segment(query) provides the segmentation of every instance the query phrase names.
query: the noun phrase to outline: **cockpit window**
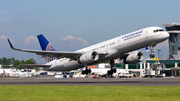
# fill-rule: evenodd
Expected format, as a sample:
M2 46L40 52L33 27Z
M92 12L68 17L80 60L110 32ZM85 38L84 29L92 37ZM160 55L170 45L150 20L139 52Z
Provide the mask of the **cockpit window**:
M163 29L158 29L153 31L154 33L164 31Z

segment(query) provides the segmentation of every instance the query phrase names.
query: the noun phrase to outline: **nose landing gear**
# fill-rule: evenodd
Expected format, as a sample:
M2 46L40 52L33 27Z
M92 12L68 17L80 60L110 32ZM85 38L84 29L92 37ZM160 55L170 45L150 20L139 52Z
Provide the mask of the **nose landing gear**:
M151 54L149 56L150 58L154 58L155 56L156 55L152 54L154 51L153 47L157 45L150 45Z
M150 54L149 56L150 58L154 58L156 56L154 54Z

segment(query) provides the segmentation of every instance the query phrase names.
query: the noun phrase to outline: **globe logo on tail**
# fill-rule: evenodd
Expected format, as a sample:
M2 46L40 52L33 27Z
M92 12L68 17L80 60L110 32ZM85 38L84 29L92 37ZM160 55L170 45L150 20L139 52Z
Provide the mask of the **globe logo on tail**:
M47 63L52 61L58 58L56 57L50 56L46 56L46 61ZM57 51L52 47L53 46L49 43L46 48L46 51Z

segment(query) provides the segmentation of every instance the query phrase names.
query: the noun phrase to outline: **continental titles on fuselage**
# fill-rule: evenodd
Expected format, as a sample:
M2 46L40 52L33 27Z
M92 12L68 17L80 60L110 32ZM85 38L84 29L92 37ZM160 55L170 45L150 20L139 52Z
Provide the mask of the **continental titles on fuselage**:
M134 33L131 33L127 35L122 36L122 39L124 39L124 41L137 37L142 35L140 34L144 31L142 30Z

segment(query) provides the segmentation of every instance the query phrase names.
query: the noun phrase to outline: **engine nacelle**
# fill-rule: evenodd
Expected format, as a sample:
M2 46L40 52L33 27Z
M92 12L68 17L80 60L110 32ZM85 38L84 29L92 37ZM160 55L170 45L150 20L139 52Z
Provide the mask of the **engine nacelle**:
M124 61L125 64L135 64L142 61L144 57L143 54L144 53L138 52L132 52L134 53L130 53L127 57L125 57L123 61Z
M99 54L97 52L93 51L89 52L88 52L82 55L78 58L78 63L81 64L89 64L94 62L98 60L99 58Z

